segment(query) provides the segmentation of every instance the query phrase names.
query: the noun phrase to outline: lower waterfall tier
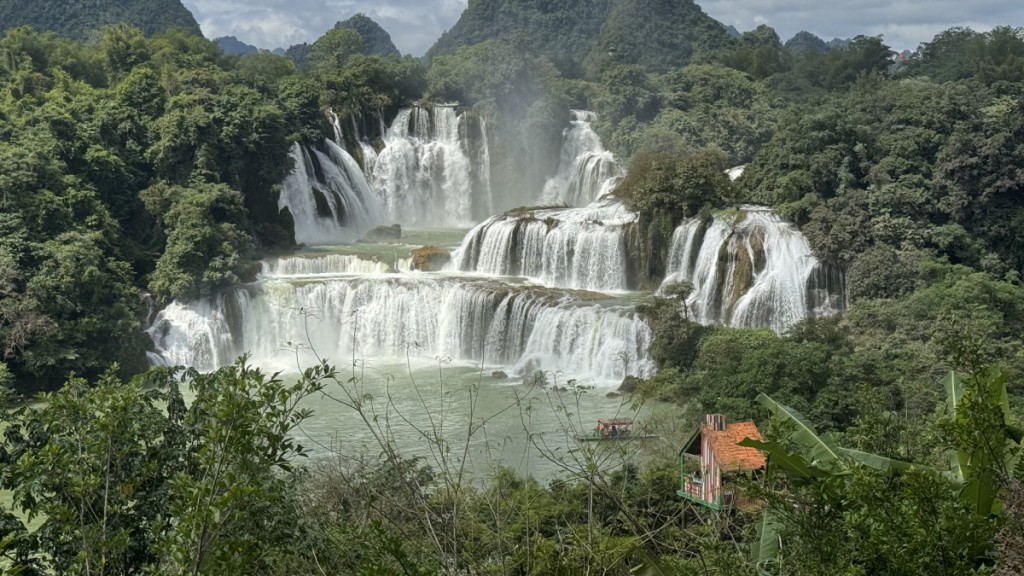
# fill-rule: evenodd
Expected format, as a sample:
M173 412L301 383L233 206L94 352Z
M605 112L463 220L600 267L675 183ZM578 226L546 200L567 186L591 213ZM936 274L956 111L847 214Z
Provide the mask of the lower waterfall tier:
M589 384L616 385L627 375L646 377L652 375L656 367L647 354L651 331L632 311L597 293L506 285L494 281L419 274L405 274L382 278L351 278L311 279L307 282L266 281L235 288L216 297L187 304L173 303L160 313L149 332L164 362L209 370L229 363L247 351L258 365L276 369L295 369L297 349L307 355L310 349L336 363L354 358L364 362L406 360L434 362L441 359L500 367L513 376L523 376L535 370L556 371Z

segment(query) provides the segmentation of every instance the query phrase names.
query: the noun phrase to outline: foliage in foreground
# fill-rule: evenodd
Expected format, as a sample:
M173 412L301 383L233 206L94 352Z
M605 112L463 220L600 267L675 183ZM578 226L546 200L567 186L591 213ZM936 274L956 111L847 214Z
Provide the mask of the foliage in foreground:
M1021 439L1010 423L1003 374L989 369L967 380L948 379L948 409L929 424L945 435L940 445L958 456L950 460L933 457L914 462L841 446L831 434L819 434L792 408L761 398L776 416L763 448L770 453L767 482L746 487L765 501L765 515L718 515L679 500L675 454L661 455L642 468L624 463L623 445L589 447L562 456L547 449L541 436L529 440L566 473L546 486L502 468L474 481L460 471L461 449L450 443L448 427L415 430L435 451L434 466L396 451L391 421L403 416L388 399L381 404L361 392L357 378L342 382L326 363L308 370L292 384L248 367L243 360L211 374L157 369L127 384L109 375L92 384L78 378L37 405L18 408L7 415L0 478L28 523L5 511L0 552L21 573L129 574L317 573L490 574L855 574L977 574L1014 563L1011 526L1020 525L1019 484L1013 477ZM325 400L345 403L380 441L381 455L321 457L307 470L293 436L311 412L298 406L304 397L323 391ZM860 428L880 446L895 428ZM978 456L1002 440L1006 448L990 458ZM185 399L178 390L183 379L191 393Z
M333 371L324 364L309 369L291 384L248 366L244 357L235 364L208 375L157 368L125 384L109 373L93 384L75 377L59 392L41 395L38 403L5 413L4 441L0 469L3 488L12 491L14 507L35 527L30 531L7 511L3 525L4 554L19 573L133 574L152 567L161 572L179 574L262 573L272 564L279 547L293 543L297 518L289 513L294 459L305 452L293 439L294 430L310 413L296 404L320 388ZM184 384L192 396L187 403L178 388Z

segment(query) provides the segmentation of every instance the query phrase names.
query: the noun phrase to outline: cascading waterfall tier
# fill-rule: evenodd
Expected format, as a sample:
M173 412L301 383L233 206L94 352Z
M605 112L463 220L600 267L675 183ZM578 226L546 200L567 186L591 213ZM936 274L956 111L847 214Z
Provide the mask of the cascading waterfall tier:
M357 162L342 147L330 140L324 140L323 151L294 144L290 156L294 164L293 172L282 182L279 209L287 208L291 214L295 224L295 242L303 244L336 244L351 240L383 220L378 202Z
M325 255L284 257L263 262L260 279L296 279L327 276L383 274L411 270L411 258L400 258L390 261L376 257L365 258L356 255L342 254L323 254Z
M713 220L688 219L675 230L669 259L668 274L662 286L684 280L693 284L693 290L687 302L690 313L697 322L723 324L738 327L769 327L781 333L802 319L833 315L842 311L845 301L843 277L840 270L819 261L814 257L805 237L791 224L772 214L767 207L746 206L734 214L716 216Z
M385 147L374 160L370 180L387 216L392 220L408 225L428 225L434 227L449 225L464 225L472 221L473 190L470 161L464 148L461 133L462 118L453 106L436 106L432 108L414 108L401 110L384 136Z
M458 270L502 276L524 276L548 286L603 291L622 291L630 288L626 273L627 265L626 225L636 221L637 216L613 199L607 198L584 208L516 210L490 218L469 232L453 259L453 267Z
M561 203L573 206L584 206L611 192L624 175L624 171L616 162L613 154L605 149L600 139L590 126L597 117L592 111L572 110L571 126L565 130L558 173L545 184L542 201L547 204Z
M273 279L235 288L217 296L188 304L174 303L161 312L148 331L165 362L210 370L228 363L247 350L262 365L283 369L295 368L297 345L312 347L321 356L336 359L356 357L370 362L412 359L432 361L439 357L500 367L518 376L535 370L562 371L593 383L618 383L627 375L648 377L656 370L646 351L652 336L648 328L634 313L599 294L511 285L495 281L419 274L402 274L379 278L334 278L301 282Z

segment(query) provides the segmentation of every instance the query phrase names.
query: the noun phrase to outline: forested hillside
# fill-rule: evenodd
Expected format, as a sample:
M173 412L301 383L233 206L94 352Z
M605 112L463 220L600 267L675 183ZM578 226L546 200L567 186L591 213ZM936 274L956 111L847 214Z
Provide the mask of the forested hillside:
M717 51L732 43L723 25L705 14L700 7L691 0L623 0L618 2L604 23L594 45L585 62L587 69L593 73L607 66L609 62L639 65L652 72L660 73L692 63L709 62Z
M506 36L515 37L516 41L529 46L557 66L566 75L577 75L581 72L580 63L593 46L605 20L620 0L571 0L563 2L549 2L542 0L473 0L452 29L445 32L425 56L429 60L444 54L453 53L459 48Z
M151 35L175 27L181 28L197 35L202 35L198 24L189 10L178 0L60 0L30 1L8 0L0 3L0 30L21 26L29 26L39 31L52 31L62 36L84 39L107 24L124 23L142 30L144 34Z

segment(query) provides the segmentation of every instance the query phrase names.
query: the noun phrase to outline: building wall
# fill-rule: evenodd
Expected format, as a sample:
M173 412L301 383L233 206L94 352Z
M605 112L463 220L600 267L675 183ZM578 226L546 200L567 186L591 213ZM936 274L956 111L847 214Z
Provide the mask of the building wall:
M709 503L717 505L721 490L721 476L718 464L711 449L706 435L702 433L701 438L702 470L703 482L702 495L702 499Z

